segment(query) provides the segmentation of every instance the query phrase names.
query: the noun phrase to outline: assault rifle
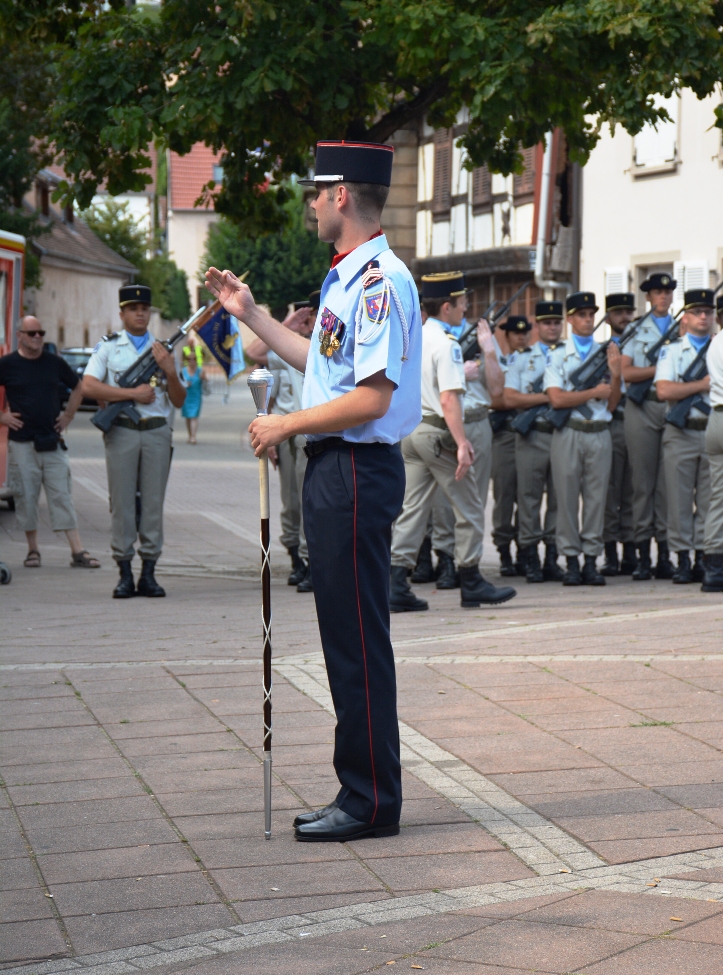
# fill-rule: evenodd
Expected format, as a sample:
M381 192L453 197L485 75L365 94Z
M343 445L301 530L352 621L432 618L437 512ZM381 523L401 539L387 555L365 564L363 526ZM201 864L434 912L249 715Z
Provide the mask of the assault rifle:
M488 320L491 330L506 315L514 302L526 289L533 282L527 281L497 310L497 300L492 303L482 317ZM477 357L481 352L476 335L477 323L473 323L466 332L461 335L458 341L461 347L464 361L469 361ZM491 316L494 309L495 313L493 319Z
M519 412L513 420L511 425L514 430L524 436L528 435L532 429L537 418L539 417L549 409L549 403L543 403L528 408ZM538 394L543 392L544 371L531 387L530 392Z
M597 350L572 373L569 378L574 386L574 391L581 391L594 388L601 382L607 371L607 349L613 341L612 337L599 346ZM587 403L583 403L576 407L567 408L549 409L543 414L543 418L550 421L558 430L563 428L573 411L577 410L586 419L591 419L593 414ZM641 318L630 324L623 334L618 344L621 351L637 331L643 319Z
M662 348L679 337L680 319L683 313L683 308L676 315L671 325L656 343L647 350L646 357L652 366L656 365ZM639 406L643 405L654 383L654 377L647 380L638 381L626 386L626 397ZM644 318L648 318L649 312Z
M152 352L152 343L141 356L116 379L120 388L133 388L149 383L154 384L154 380L158 378L160 370ZM106 407L97 411L90 421L103 432L108 433L117 417L123 414L137 424L140 420L141 416L132 400L110 402ZM160 342L169 352L193 329L199 328L218 312L221 307L220 302L216 301L210 305L201 308L167 340Z
M700 393L695 393L675 403L666 414L665 420L680 429L684 429L691 409L696 408L706 415L710 414L711 408ZM704 378L708 374L706 356L711 341L710 337L707 343L702 347L679 381L683 383L695 382Z

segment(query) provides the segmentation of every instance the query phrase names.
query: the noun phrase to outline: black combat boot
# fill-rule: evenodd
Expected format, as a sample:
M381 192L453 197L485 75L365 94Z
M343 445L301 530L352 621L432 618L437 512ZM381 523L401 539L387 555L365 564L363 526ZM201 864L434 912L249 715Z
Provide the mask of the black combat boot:
M511 556L509 544L498 545L497 547L500 559L500 575L506 577L512 577L518 574Z
M544 574L540 563L537 545L532 545L520 550L520 554L524 560L526 568L526 579L528 583L540 583L544 581Z
M437 571L436 588L439 590L447 590L459 588L460 584L458 572L456 572L454 560L448 553L440 550L434 550L437 557Z
M637 559L635 546L633 542L624 542L622 558L620 565L620 575L631 575L637 567Z
M476 565L469 567L460 567L461 603L462 608L472 608L477 607L481 604L489 604L493 605L505 602L517 595L513 587L497 587L483 579Z
M526 558L526 548L520 548L519 544L516 541L516 557L514 563L516 575L525 576L527 571Z
M677 553L678 562L678 566L672 578L673 583L678 584L690 584L693 580L689 551L682 551Z
M543 566L543 573L544 581L549 581L562 582L564 577L564 572L557 563L558 553L555 543L546 544L546 549L545 558Z
M288 586L297 586L305 576L307 567L305 562L299 555L299 550L298 546L292 546L287 549L292 565L292 570L287 580Z
M606 585L606 580L604 576L597 568L595 556L584 555L584 565L582 570L581 581L583 585L602 586Z
M392 613L427 610L429 604L424 600L418 599L412 591L407 578L407 571L405 567L392 565L391 570L390 599L390 609Z
M305 571L304 575L297 585L297 592L304 593L309 593L313 592L313 586L310 565L305 565Z
M120 579L112 594L114 598L120 599L132 597L136 595L135 585L131 567L131 560L122 560L117 563L120 574Z
M651 580L653 576L650 552L651 544L649 539L638 544L638 563L636 568L632 573L632 579L635 581L646 581Z
M656 579L662 579L669 580L673 579L675 573L675 569L670 558L670 554L667 542L657 541L658 557L655 572Z
M431 545L431 537L425 536L417 557L416 565L411 575L411 582L419 584L432 582L434 579L434 571L431 554L432 550Z
M695 559L691 575L692 575L692 582L703 582L705 574L705 569L706 557L702 550L695 550Z
M564 586L580 586L582 582L578 557L568 557L566 558L567 566L567 571L564 573L562 582Z
M141 574L138 582L137 591L138 595L149 597L165 597L166 593L164 589L159 585L154 576L154 571L156 560L143 560Z
M605 552L605 562L601 571L602 576L616 576L619 572L620 567L619 564L617 550L617 543L613 541L611 542L606 542L604 546Z
M705 576L701 587L701 591L706 592L723 592L723 553L706 553Z

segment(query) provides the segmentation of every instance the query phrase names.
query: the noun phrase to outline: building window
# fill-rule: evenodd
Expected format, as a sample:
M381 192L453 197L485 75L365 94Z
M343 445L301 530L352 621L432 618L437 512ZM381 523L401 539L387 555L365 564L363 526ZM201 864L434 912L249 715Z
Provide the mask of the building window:
M680 100L677 95L667 98L657 95L653 97L656 107L665 107L670 117L670 121L658 121L657 126L647 125L634 137L633 160L632 172L635 177L675 170L679 161L678 138L680 115Z
M58 325L58 346L63 347L65 343L65 330L63 325Z
M63 217L66 224L73 224L74 220L74 211L72 201L64 209Z
M536 174L535 169L535 165L537 146L522 149L524 165L523 173L518 174L514 174L513 183L513 201L515 206L526 204L534 201L535 178Z
M45 217L49 217L49 190L47 184L41 181L37 181L35 185L36 193L36 209Z
M474 169L472 173L472 194L473 214L477 215L481 213L488 212L492 209L491 176L487 164Z
M218 183L222 183L224 178L224 170L223 166L217 164L212 167L212 178L214 182Z
M90 344L89 328L85 327L83 331L83 346L87 348Z
M453 129L436 129L434 136L434 185L432 205L432 211L436 219L444 219L448 217L451 205L451 175L452 163Z

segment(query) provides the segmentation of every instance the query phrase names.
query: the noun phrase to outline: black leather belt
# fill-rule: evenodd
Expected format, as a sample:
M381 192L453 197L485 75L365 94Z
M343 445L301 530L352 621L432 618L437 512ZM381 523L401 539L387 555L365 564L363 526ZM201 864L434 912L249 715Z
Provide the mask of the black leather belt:
M168 421L163 417L155 417L143 418L137 423L130 419L124 416L118 416L112 425L139 431L146 431L156 429L166 425Z
M686 419L686 429L697 431L704 431L707 427L708 417L694 417Z
M371 447L382 447L389 448L390 444L379 442L370 442L354 443L347 441L340 437L328 437L321 440L308 442L303 448L306 456L310 459L323 453L328 450L333 449L353 448L358 447L366 448Z
M597 420L582 420L575 418L571 418L567 424L568 428L587 433L595 433L602 432L609 428L609 421Z

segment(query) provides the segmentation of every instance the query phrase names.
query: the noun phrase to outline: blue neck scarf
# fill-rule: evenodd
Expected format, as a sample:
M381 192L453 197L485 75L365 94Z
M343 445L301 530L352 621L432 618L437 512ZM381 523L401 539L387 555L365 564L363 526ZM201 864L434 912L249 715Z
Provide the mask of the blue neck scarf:
M660 319L651 313L651 317L653 321L662 335L666 332L672 323L672 316L668 314Z
M593 340L592 336L586 337L581 337L573 333L572 332L572 337L579 356L584 361L590 353L593 345Z
M140 352L146 343L150 340L150 336L148 332L145 333L141 336L136 336L127 331L128 336L132 342L137 352Z
M709 340L709 336L699 337L692 334L688 333L689 340L698 353L702 348Z

